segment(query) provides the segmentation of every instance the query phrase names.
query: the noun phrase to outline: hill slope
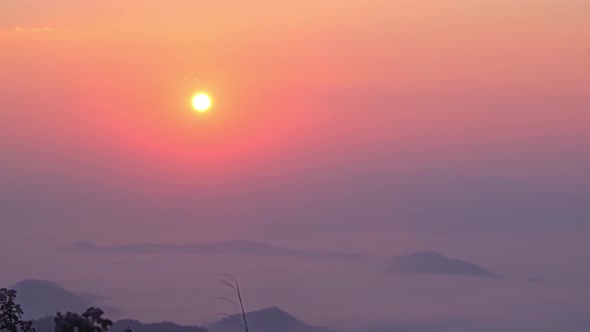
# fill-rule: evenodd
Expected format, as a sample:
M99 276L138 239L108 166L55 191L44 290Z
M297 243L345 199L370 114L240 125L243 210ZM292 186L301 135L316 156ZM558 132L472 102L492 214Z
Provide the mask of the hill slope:
M452 275L476 277L489 278L498 278L498 275L473 263L457 259L451 259L437 252L431 251L419 252L396 257L390 261L386 271L396 273L423 274L444 275Z
M87 298L87 296L81 295L68 291L60 285L50 281L42 280L24 280L10 287L17 291L17 301L23 308L26 319L35 319L55 315L57 311L66 312L68 311L80 313L93 306L97 306L97 304ZM116 314L117 310L104 306L99 306L108 314Z
M260 310L246 313L250 330L258 332L275 332L279 331L284 332L331 332L331 330L326 328L311 326L295 318L286 312L277 307L271 307ZM230 318L226 318L209 325L208 328L211 332L243 332L242 328L236 321L242 322L242 315L236 314Z

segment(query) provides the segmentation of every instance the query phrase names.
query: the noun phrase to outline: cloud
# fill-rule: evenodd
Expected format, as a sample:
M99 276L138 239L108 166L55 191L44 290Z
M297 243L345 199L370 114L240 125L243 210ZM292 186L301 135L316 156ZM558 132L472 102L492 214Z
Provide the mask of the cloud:
M10 30L6 30L1 32L0 33L6 33L4 34L11 33L37 33L50 32L55 31L55 29L50 27L38 27L26 28L20 27L16 27Z

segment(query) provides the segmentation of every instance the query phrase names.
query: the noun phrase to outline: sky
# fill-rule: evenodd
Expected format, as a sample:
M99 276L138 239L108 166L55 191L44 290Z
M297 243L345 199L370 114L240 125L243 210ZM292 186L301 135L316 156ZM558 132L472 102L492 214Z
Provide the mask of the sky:
M214 298L219 289L208 284L217 273L231 272L248 283L254 308L277 304L316 324L350 324L350 316L356 321L378 322L393 317L389 308L397 308L396 319L432 320L464 317L486 321L498 309L529 307L525 323L540 318L575 321L590 301L586 280L590 269L588 257L590 169L590 2L583 0L314 0L217 0L101 0L0 0L0 221L5 237L0 245L0 259L9 265L0 280L5 285L27 278L51 279L74 289L103 292L132 317L194 323L213 319L209 300L193 303L195 297ZM244 239L304 250L357 252L387 258L415 251L433 250L480 264L510 278L500 284L448 279L392 280L368 268L273 259L173 255L169 257L101 256L90 261L59 251L61 246L82 240L107 245L149 242L167 244L203 243ZM205 90L213 99L213 108L205 114L191 110L191 96ZM170 297L170 304L148 302L164 290ZM378 292L392 283L406 296ZM521 281L532 275L548 282L532 286ZM342 295L341 288L355 289L354 295ZM302 281L301 271L309 271L309 280ZM453 300L457 310L443 305Z

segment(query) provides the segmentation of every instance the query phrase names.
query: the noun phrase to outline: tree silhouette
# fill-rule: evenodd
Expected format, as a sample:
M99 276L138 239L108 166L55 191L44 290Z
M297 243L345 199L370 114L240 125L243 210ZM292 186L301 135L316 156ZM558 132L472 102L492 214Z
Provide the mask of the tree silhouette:
M32 326L32 322L23 320L22 317L24 313L21 306L16 303L16 297L17 291L4 288L0 289L0 330L12 332L35 332L35 330Z
M92 307L88 309L81 315L74 313L68 312L63 316L59 311L54 319L55 325L55 332L106 332L114 323L110 320L102 317L104 313L101 309Z

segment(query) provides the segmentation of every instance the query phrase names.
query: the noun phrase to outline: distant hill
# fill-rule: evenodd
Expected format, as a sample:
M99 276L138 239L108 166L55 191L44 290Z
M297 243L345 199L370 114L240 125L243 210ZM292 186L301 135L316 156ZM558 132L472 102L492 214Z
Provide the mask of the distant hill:
M83 312L88 308L94 306L99 306L108 314L115 314L119 313L115 309L99 305L90 300L86 294L80 295L69 291L60 285L50 281L44 280L25 280L9 287L17 291L17 301L23 308L26 319L35 319L56 314L57 311L65 312L69 311L76 312Z
M327 328L311 326L295 318L278 307L271 307L260 310L246 313L246 315L249 327L251 331L260 332L331 332L333 331ZM208 326L208 329L212 332L243 332L243 329L235 321L242 321L241 315L237 314L231 317L225 318Z
M113 327L108 330L117 331L121 331L126 328L130 328L134 332L207 332L207 329L205 327L193 326L182 326L172 322L148 323L149 324L144 323L134 320L121 320L114 323Z
M203 327L193 326L182 326L171 322L151 323L147 324L134 320L120 320L115 322L108 331L119 332L126 328L130 328L134 332L207 332L207 329ZM37 332L54 332L54 324L53 317L46 317L34 321L34 326Z
M265 243L246 240L233 240L227 241L209 243L187 244L172 244L140 243L106 246L100 246L91 242L81 241L61 247L66 251L82 254L140 254L144 255L153 254L176 253L206 255L213 255L234 254L256 256L264 256L287 257L309 259L342 260L360 260L367 259L368 256L356 253L338 252L317 252L274 246Z
M451 259L437 252L430 251L418 252L396 257L391 260L387 268L387 272L396 273L423 274L442 275L451 275L477 277L490 278L498 278L498 275L473 263L457 259Z

